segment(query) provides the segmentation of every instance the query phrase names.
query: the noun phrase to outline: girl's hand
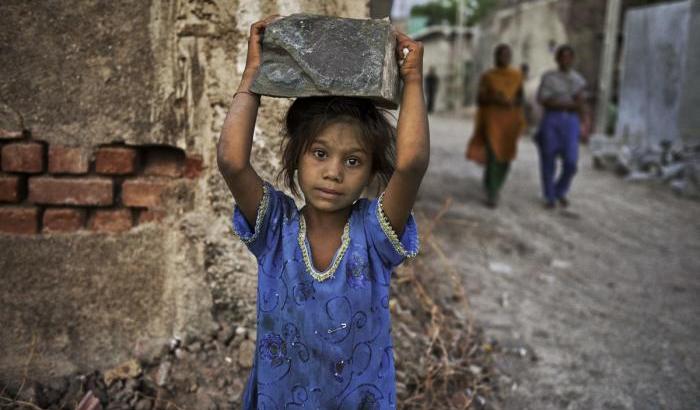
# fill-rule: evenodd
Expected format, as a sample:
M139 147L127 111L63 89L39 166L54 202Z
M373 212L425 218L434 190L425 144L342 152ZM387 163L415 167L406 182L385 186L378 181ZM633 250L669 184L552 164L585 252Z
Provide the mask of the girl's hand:
M423 47L422 43L413 40L405 34L398 31L395 31L397 39L397 45L396 52L400 67L400 74L404 82L403 83L417 81L422 82L423 70L422 66L423 54ZM409 50L406 52L403 50Z
M256 22L251 25L248 43L248 48L244 75L254 76L256 74L261 63L261 44L263 35L267 26L268 25L279 18L279 15L272 15Z

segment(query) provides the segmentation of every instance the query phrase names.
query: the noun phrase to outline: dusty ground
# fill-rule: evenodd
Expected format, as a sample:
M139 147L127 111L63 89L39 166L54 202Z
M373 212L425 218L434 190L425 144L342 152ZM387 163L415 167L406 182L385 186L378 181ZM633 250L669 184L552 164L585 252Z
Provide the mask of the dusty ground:
M462 160L466 137L472 127L467 120L431 117L432 161L416 209L427 214L436 213L449 197L453 202L433 234L463 278L469 295L472 312L487 334L504 348L497 356L503 400L489 405L504 409L700 409L700 203L676 197L666 187L629 183L609 173L592 170L589 153L583 148L571 195L570 213L544 210L540 202L536 149L529 139L523 140L497 211L484 208L480 182L481 168Z

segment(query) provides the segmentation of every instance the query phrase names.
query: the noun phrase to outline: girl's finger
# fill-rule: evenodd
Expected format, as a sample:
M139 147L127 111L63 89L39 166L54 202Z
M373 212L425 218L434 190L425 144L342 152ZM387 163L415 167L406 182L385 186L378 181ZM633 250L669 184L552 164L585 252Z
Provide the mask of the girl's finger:
M251 33L258 33L264 31L267 25L277 20L282 17L278 14L274 14L276 15L271 15L266 17L263 19L256 22L251 25Z
M394 29L394 32L397 38L397 41L402 42L400 41L407 40L412 41L412 39L407 35L397 29Z
M281 15L277 14L272 15L268 16L262 20L267 25L281 18Z

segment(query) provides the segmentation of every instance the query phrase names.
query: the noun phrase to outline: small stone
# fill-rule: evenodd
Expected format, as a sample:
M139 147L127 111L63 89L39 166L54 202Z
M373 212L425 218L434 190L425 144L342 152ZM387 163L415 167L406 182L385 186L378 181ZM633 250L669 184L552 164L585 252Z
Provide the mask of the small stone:
M106 371L104 376L105 382L109 387L114 381L122 379L134 378L140 375L142 370L140 364L134 359L128 361L123 363L115 368Z
M150 399L145 398L138 401L135 406L135 410L151 410L152 408L152 403Z
M175 337L169 340L169 347L170 351L172 351L181 345L181 340L179 337Z
M570 261L555 259L553 259L550 264L553 268L562 269L567 269L571 268L572 264Z
M135 378L131 378L126 381L124 387L126 390L133 391L139 390L141 383L140 379Z
M158 371L157 378L157 385L161 387L165 386L167 384L169 376L170 370L172 366L171 362L167 361L165 361L160 364Z
M251 90L259 94L282 97L297 97L339 95L371 98L380 105L392 108L398 107L399 83L398 66L395 53L396 38L390 23L384 20L354 19L304 14L294 14L267 25L262 45L262 59L260 69Z
M489 262L489 270L495 273L508 274L512 274L513 270L511 266L505 263L495 261L497 262Z
M130 407L128 403L126 403L118 401L112 401L107 405L106 410L130 410Z
M116 395L122 390L123 386L123 382L120 380L115 380L109 387L107 391L108 395L110 396L114 396Z
M82 379L78 377L74 377L70 379L69 384L67 391L64 395L63 400L66 403L70 403L75 404L79 403L80 399L84 396L83 385Z
M209 332L209 336L213 338L213 337L217 337L216 336L221 329L223 327L217 322L213 322Z
M198 341L193 343L188 346L188 351L195 353L200 351L202 347L201 343Z
M227 379L226 379L222 377L217 380L216 384L219 389L221 389L225 388L228 383Z
M201 390L197 393L196 398L197 404L197 408L203 410L216 410L220 409L210 393L203 390Z
M176 348L178 349L175 349L175 355L178 360L184 360L188 358L189 357L189 353L184 349L180 348Z
M244 388L244 382L237 378L232 381L231 385L227 390L228 394L228 398L231 400L239 400L242 395Z
M222 342L225 345L229 345L235 334L236 328L235 330L232 326L225 324L223 324L217 336L218 340Z
M246 368L252 368L253 360L255 352L255 343L249 340L244 340L241 344L239 348L238 357L238 362L241 367Z

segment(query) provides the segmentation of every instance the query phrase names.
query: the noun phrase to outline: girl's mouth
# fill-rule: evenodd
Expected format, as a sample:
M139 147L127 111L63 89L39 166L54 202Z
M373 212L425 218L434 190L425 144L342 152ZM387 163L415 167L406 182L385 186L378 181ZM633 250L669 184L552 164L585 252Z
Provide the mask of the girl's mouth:
M336 197L341 195L341 193L337 191L331 189L321 188L317 188L317 189L321 194L322 196L329 197Z

